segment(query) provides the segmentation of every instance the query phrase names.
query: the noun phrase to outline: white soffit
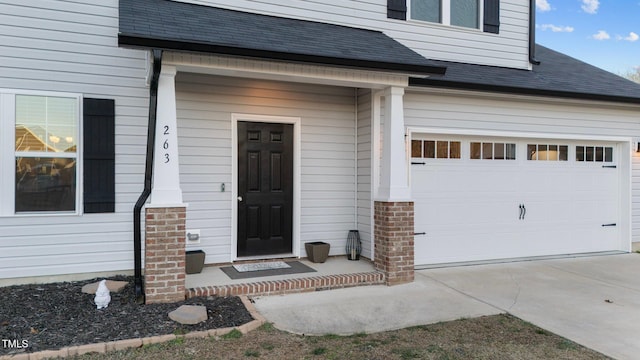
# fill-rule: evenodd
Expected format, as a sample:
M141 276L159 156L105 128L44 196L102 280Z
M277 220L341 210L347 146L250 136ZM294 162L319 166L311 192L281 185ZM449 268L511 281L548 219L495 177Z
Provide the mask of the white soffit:
M407 87L410 74L403 74L316 65L281 61L258 60L235 57L167 52L163 57L163 64L175 65L178 71L215 75L281 81L297 82L326 85L381 89L390 86Z

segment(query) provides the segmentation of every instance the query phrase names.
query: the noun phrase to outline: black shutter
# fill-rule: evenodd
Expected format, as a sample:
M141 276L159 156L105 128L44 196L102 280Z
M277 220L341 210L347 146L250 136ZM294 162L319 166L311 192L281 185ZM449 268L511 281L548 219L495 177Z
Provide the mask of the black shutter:
M98 99L84 98L83 105L83 169L84 213L100 213L115 212L115 101L108 99Z
M389 18L401 20L406 20L406 13L407 11L406 0L387 0L387 17Z
M500 19L500 0L484 0L484 26L483 31L486 32L498 34L499 33Z

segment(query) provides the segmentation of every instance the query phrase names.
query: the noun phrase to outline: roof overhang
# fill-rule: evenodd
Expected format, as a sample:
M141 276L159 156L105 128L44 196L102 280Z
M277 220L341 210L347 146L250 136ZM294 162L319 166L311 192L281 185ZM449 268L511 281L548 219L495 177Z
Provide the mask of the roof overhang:
M429 60L381 32L317 22L264 15L167 0L120 0L118 45L125 47L191 52L301 63L399 73L422 77L445 73L446 67Z
M498 93L514 94L560 98L633 104L640 104L640 85L609 72L537 44L536 49L536 57L540 62L533 65L532 70L527 70L471 64L448 62L440 62L447 67L447 73L443 75L436 75L426 78L411 78L409 82L412 87L430 87Z

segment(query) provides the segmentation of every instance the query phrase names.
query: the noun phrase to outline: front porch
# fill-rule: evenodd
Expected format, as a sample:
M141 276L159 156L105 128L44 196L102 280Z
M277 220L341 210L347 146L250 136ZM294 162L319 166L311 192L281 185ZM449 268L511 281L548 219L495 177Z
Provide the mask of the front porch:
M315 270L315 272L284 275L257 277L233 280L220 269L230 265L206 266L201 273L187 275L185 282L186 294L187 298L199 296L268 295L275 295L293 293L319 291L358 286L375 285L385 285L385 277L383 273L375 270L373 262L365 258L358 261L350 261L344 256L331 256L323 263L313 263L305 259L285 259L284 261L298 261Z

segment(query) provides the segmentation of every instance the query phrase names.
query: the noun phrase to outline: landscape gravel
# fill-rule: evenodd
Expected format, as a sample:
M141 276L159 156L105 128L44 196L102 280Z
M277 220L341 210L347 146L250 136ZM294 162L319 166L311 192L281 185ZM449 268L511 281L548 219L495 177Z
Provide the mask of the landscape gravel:
M82 286L102 279L70 282L24 285L0 287L0 338L2 342L0 349L0 355L60 349L64 347L169 334L180 334L195 331L238 326L253 320L251 316L238 297L206 297L192 298L177 303L140 305L135 302L133 277L111 277L112 280L123 280L129 283L120 293L111 293L111 301L107 308L97 310L93 301L94 295L81 293ZM168 318L168 313L185 304L206 306L208 317L206 321L193 325L181 325ZM6 346L10 342L21 345L29 344L25 347Z

